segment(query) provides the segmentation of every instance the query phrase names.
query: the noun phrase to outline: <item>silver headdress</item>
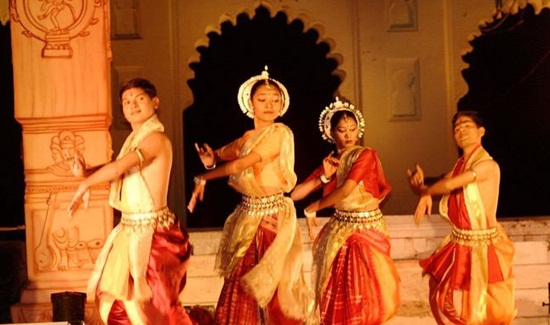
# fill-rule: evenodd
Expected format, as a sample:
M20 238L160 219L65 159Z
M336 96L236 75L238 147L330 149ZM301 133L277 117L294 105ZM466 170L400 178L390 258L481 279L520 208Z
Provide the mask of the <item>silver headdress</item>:
M282 99L282 106L280 116L284 115L288 109L289 105L289 97L288 92L286 88L283 84L276 80L269 77L268 71L267 71L269 67L265 66L264 71L259 75L254 76L249 79L242 84L239 89L238 94L238 102L241 109L249 118L254 118L254 112L252 107L250 107L251 91L253 86L257 81L262 80L269 80L277 84L281 91Z
M365 122L362 113L357 109L350 103L345 101L341 101L337 96L334 102L325 108L321 113L319 119L319 128L322 135L323 139L331 143L336 143L331 133L331 121L332 117L336 112L344 110L352 113L355 117L357 122L358 128L358 136L359 140L363 136L365 127Z

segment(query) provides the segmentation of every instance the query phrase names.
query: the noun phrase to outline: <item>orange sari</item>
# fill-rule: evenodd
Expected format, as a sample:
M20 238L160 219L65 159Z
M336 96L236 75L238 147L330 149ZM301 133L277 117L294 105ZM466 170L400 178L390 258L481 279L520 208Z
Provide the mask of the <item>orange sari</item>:
M446 237L431 257L420 261L423 273L430 276L430 303L433 314L438 324L462 324L467 325L511 324L517 313L514 301L515 280L511 269L515 252L513 244L501 226L488 229L484 207L476 183L471 183L443 198L440 203L440 213L453 224L453 232ZM459 159L453 171L453 176L461 173L483 160L492 159L484 149L479 147L468 161L464 162L463 158ZM463 296L457 300L456 294Z

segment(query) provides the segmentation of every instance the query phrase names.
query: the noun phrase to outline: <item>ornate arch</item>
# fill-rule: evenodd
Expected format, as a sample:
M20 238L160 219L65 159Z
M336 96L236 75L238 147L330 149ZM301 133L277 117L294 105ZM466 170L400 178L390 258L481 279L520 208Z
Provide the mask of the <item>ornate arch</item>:
M313 23L309 15L303 12L294 12L293 8L286 6L282 6L278 9L272 4L267 1L262 1L253 10L249 7L242 7L235 16L228 13L221 14L217 23L213 23L206 26L204 36L196 40L194 47L197 51L188 59L189 65L200 62L200 54L198 51L199 48L208 48L210 41L208 35L212 33L222 35L222 26L225 22L237 26L237 17L240 15L245 15L251 19L255 16L255 11L260 7L266 7L272 19L279 13L283 13L287 16L289 21L300 20L304 25L304 30L314 30L319 34L318 43L325 43L329 45L330 49L336 48L336 41L332 38L326 36L326 32L324 26L318 23ZM340 66L343 61L343 55L336 52L329 52L326 58L335 60ZM345 78L345 72L340 69L335 69L333 73L342 80Z
M290 92L290 109L280 120L292 129L295 136L296 158L296 171L301 181L330 150L318 134L317 122L320 111L333 100L339 86L345 76L344 72L338 68L342 62L342 56L331 52L335 44L332 39L324 37L322 25L312 24L306 14L299 14L289 17L288 8L274 10L268 5L261 4L252 12L245 9L235 16L220 15L220 25L208 25L205 37L196 42L197 55L190 59L189 67L194 71L194 77L187 81L195 100L184 112L183 123L186 189L193 189L192 177L204 170L195 152L194 143L207 143L215 149L241 136L246 130L253 128L252 121L240 112L237 102L237 92L240 84L252 76L260 73L265 65L269 66L270 76L284 84ZM188 220L188 227L209 227L220 226L241 197L228 188L225 179L208 183L209 191L207 201L199 206ZM215 219L213 223L203 221Z
M537 16L545 8L550 8L550 0L504 0L500 9L495 8L491 16L488 16L478 20L477 25L472 26L473 32L466 33L458 36L463 36L460 47L463 47L462 56L466 56L473 51L472 40L481 37L484 29L485 29L489 26L493 26L504 16L517 14L521 9L525 8L528 4L533 7ZM459 73L468 68L468 64L464 60L460 60L454 72ZM457 94L458 99L466 95L468 85L462 80L466 84L466 89L460 89L461 93Z
M498 216L525 216L548 215L550 211L546 199L550 194L548 187L550 180L550 173L547 167L550 163L550 136L547 130L547 125L550 120L550 111L547 104L550 100L547 86L550 81L550 17L550 5L537 2L532 5L524 1L516 1L512 7L503 7L501 11L496 13L492 21L481 26L479 34L469 42L472 48L463 58L468 67L461 72L469 87L468 92L458 101L458 110L473 109L480 112L485 121L488 130L484 138L484 145L499 164L501 169L501 184Z

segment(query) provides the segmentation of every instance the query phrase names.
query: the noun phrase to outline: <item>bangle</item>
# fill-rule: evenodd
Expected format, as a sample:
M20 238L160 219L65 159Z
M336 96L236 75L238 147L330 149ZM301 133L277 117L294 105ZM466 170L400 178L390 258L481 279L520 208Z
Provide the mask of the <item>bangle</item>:
M216 163L212 164L214 165L206 166L206 165L204 166L206 170L211 170L216 168Z
M326 178L324 174L321 174L319 178L320 180L323 184L328 184L326 183L330 182L331 178Z
M140 162L139 165L140 166L142 166L145 160L145 159L140 149L138 148L136 148L134 152L135 152L138 157Z
M193 180L196 185L200 185L204 186L206 184L206 180L203 177L199 176L195 176Z
M316 217L316 212L308 212L305 208L304 210L304 214L306 218L312 218Z

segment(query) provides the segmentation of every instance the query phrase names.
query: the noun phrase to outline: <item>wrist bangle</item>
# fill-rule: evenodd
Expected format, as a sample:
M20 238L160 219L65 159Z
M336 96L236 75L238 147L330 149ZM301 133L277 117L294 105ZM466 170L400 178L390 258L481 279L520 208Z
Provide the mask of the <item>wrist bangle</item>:
M196 185L200 185L204 186L206 184L206 180L204 178L199 176L195 176L193 180Z
M214 163L214 164L210 166L206 166L206 165L204 166L206 170L211 170L216 168L216 163Z
M304 210L304 214L306 218L311 218L316 217L316 212L308 212L305 208Z
M326 183L330 182L331 178L326 178L324 174L321 174L319 178L320 180L323 184L328 184Z

